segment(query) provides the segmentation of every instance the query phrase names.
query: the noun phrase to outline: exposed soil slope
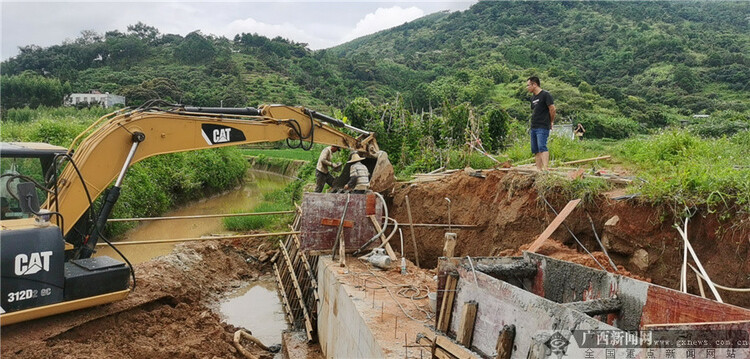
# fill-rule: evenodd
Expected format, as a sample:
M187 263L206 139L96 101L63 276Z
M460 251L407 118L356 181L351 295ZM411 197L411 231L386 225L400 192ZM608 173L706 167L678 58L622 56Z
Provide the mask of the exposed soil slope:
M539 236L555 217L538 195L533 185L535 176L501 171L487 171L485 179L470 176L463 172L457 172L437 181L411 184L400 183L393 191L389 199L391 215L400 223L408 223L405 198L408 194L414 223L448 223L448 202L443 198L450 197L452 223L482 225L478 230L454 230L458 235L455 256L484 256L518 254ZM629 275L649 279L662 286L678 288L683 245L681 238L672 225L679 221L660 208L638 203L634 200L615 201L600 195L591 203L581 203L564 222L605 267L611 270L596 241L587 213L591 216L599 236L603 238L615 263L627 270ZM699 211L689 222L689 239L712 280L722 285L745 288L750 286L750 262L746 261L750 253L750 219L746 213L722 221L714 214ZM560 226L541 253L599 268L594 261L580 249L564 226ZM422 267L430 268L436 266L436 258L442 255L445 229L415 228ZM750 308L750 293L732 293L721 291L722 298L727 302ZM559 211L572 199L559 196L550 196L546 199ZM689 270L688 282L690 293L699 293L695 275ZM413 259L413 247L410 243L405 249L408 258ZM410 240L409 229L404 227L405 240Z

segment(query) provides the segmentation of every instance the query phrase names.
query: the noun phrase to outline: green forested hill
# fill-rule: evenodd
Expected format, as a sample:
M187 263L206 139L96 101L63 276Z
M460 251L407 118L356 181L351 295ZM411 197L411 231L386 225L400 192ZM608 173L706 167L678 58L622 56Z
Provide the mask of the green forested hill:
M160 33L157 29L140 23L130 26L126 32L112 31L102 34L85 31L73 41L45 48L28 45L19 55L0 64L2 139L46 141L66 146L64 139L76 133L75 119L89 115L89 122L103 110L23 109L60 106L66 93L96 90L125 95L132 106L153 98L199 106L253 106L264 103L302 105L341 116L354 125L377 133L379 143L401 175L438 168L487 168L498 164L466 146L481 143L485 149L516 164L531 162L525 125L530 113L524 79L534 74L542 78L542 86L553 94L561 120L581 122L586 126L586 142L556 137L549 146L554 163L611 153L622 165L640 174L630 190L658 202L669 203L676 211L698 204L721 206L733 213L748 213L750 174L747 154L750 143L750 2L710 1L696 2L484 1L463 12L438 13L325 50L311 51L303 43L242 33L229 40L194 32L184 36ZM578 199L607 187L602 181L579 182L563 181ZM692 118L696 114L707 114L710 118Z
M559 85L569 106L562 112L584 112L599 107L613 108L609 100L615 101L618 108L631 117L644 116L646 107L668 113L675 111L683 115L721 110L748 111L750 93L750 2L524 2L489 1L476 4L466 12L435 15L331 49L337 56L365 61L393 61L394 66L403 66L414 73L413 101L421 107L425 100L435 102L444 99L447 91L458 99L481 103L489 99L466 90L466 86L493 87L502 95L503 83L520 80L516 76L536 73L551 79L553 87ZM590 92L605 97L590 96Z
M232 39L218 38L196 32L183 36L159 33L158 29L140 23L129 27L127 32L111 31L103 35L85 31L74 41L44 49L31 45L22 49L21 54L2 63L2 104L3 108L59 104L65 92L106 91L126 95L132 105L157 96L175 102L207 106L244 106L265 103L302 104L324 110L343 109L356 97L367 97L374 105L399 99L407 110L417 111L466 103L482 112L498 107L519 120L527 115L523 82L528 75L540 75L543 86L555 95L561 116L603 126L600 134L617 138L609 128L620 127L628 131L662 126L701 112L729 122L747 119L750 103L750 2L535 2L484 1L463 12L433 14L395 28L370 35L328 50L310 51L302 44L250 34L239 34Z

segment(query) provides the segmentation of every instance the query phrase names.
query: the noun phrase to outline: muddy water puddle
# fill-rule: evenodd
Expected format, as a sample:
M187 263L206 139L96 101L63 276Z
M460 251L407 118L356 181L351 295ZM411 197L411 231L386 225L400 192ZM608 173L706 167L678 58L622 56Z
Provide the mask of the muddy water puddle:
M291 178L269 172L249 170L246 176L244 184L237 189L197 201L164 214L164 216L181 216L231 213L239 211L248 212L263 199L263 194L282 188L288 184ZM215 234L230 234L224 229L222 218L203 218L195 219L164 220L145 222L114 240L118 242L158 240L182 238L192 238ZM142 263L158 256L170 253L174 247L174 243L163 244L131 245L117 247L133 264ZM108 247L97 248L97 255L106 255L116 259L120 258L118 254Z
M239 289L220 303L219 310L227 323L245 329L267 346L281 343L281 332L288 328L281 302L276 289L276 284L271 280L260 280L249 284Z

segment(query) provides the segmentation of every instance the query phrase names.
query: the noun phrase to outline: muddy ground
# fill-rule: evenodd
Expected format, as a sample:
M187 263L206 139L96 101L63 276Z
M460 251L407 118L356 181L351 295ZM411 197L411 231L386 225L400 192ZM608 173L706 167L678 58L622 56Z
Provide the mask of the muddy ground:
M223 323L219 315L211 309L222 295L268 272L268 267L254 260L265 255L257 250L261 240L228 242L211 241L178 245L173 253L136 266L137 286L127 299L119 302L9 326L2 328L0 347L3 358L234 358L245 358L233 345L233 335L238 328ZM245 343L244 347L261 357L272 357L256 347Z
M412 184L401 183L394 190L389 203L390 214L400 223L408 223L405 198L408 194L414 223L448 223L448 203L444 198L451 198L451 215L453 223L482 225L478 230L456 230L458 237L455 256L483 256L520 254L540 234L555 217L540 198L534 187L535 175L498 171L484 171L485 178L477 178L461 171L436 181ZM637 199L627 200L613 200L604 194L587 203L581 203L564 222L586 247L611 271L596 241L587 213L591 216L598 234L608 245L608 250L615 263L629 275L671 288L678 288L682 254L682 240L673 224L679 222L664 208L639 203ZM704 210L696 213L690 221L688 231L690 241L712 280L721 285L740 288L750 288L750 219L746 213L723 219ZM595 262L581 250L564 227L560 226L551 237L552 241L540 253L598 268ZM441 256L445 229L415 228L422 267L434 268L437 257ZM720 291L725 302L750 308L750 293L734 293ZM548 195L547 199L559 212L572 198L564 198L559 195ZM700 293L695 275L688 269L689 293ZM405 245L405 252L410 259L414 259L412 245ZM404 236L410 240L409 229L404 227Z

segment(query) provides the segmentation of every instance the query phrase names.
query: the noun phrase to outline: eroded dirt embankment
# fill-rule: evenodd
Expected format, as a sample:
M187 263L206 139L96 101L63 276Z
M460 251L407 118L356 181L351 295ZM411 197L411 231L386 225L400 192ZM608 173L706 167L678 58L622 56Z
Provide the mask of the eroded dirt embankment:
M534 175L529 175L489 170L484 179L458 172L437 181L411 184L398 184L389 199L390 214L400 223L408 223L405 198L408 194L414 223L448 223L448 202L443 198L450 197L452 223L483 225L478 230L455 230L458 234L455 256L485 256L518 254L537 238L555 217L538 195L534 187ZM681 238L672 225L680 221L662 209L630 200L614 201L602 195L590 203L582 203L564 222L590 251L594 251L598 261L607 267L607 260L597 244L587 213L591 216L599 236L603 238L615 263L632 275L669 288L678 288L683 246ZM745 213L721 221L717 215L699 211L689 222L689 239L712 280L725 286L745 288L750 287L750 263L747 259L750 254L750 219ZM559 226L540 253L598 268L595 262L579 248L564 226ZM415 228L422 267L430 268L435 267L437 257L442 255L445 229ZM734 293L720 291L725 302L750 308L750 293ZM572 198L564 198L559 195L548 195L547 199L559 212ZM689 292L699 294L696 276L688 269ZM410 259L414 259L412 245L405 245L405 252ZM409 228L404 226L405 243L410 243Z
M239 358L244 358L233 346L233 334L238 328L225 324L211 307L221 295L249 281L255 280L268 270L254 258L268 258L268 253L258 251L260 240L212 241L178 245L173 253L136 266L137 286L127 299L116 303L77 311L1 328L2 358ZM261 357L266 357L263 352L246 345L247 349Z

